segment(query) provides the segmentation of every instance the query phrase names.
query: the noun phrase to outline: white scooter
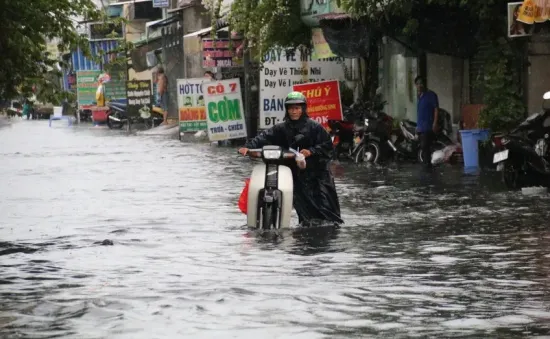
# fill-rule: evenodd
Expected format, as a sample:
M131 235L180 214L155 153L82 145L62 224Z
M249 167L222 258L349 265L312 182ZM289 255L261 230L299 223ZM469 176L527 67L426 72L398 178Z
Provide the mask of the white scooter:
M253 169L249 184L247 207L247 226L254 228L267 230L274 229L289 228L293 203L293 187L294 189L293 177L291 169L283 164L285 159L295 159L300 156L303 162L303 156L293 149L285 150L278 146L265 146L261 149L250 149L248 155L253 158L261 158L263 163L256 164ZM296 142L302 139L298 135Z

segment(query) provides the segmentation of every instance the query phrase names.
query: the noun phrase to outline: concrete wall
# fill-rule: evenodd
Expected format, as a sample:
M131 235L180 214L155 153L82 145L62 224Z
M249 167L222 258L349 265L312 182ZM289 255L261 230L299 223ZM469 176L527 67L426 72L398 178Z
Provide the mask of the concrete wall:
M414 86L414 79L418 73L417 68L417 59L403 45L389 38L384 40L383 52L383 66L381 72L381 85L383 89L383 97L388 103L384 109L386 113L397 119L408 119L416 122L416 90Z
M550 91L550 55L542 55L538 56L529 56L530 66L528 72L527 89L528 87L527 99L528 113L530 114L540 112L541 108L543 94Z
M208 11L201 5L196 5L183 10L183 16L184 34L191 33L207 27L211 27L211 19Z
M134 20L127 23L126 22L125 29L126 39L129 41L133 42L141 40L145 38L146 37L145 33L147 20Z
M152 80L152 70L148 70L140 72L135 72L133 69L129 69L128 75L130 80Z
M207 69L202 68L201 38L198 36L191 36L184 39L185 78L191 78L202 77ZM183 10L183 22L184 34L188 34L211 26L211 19L204 7L200 5L190 7Z
M529 49L530 56L529 57L530 67L528 68L527 81L527 105L529 115L541 111L542 97L545 92L550 91L550 39L547 38L530 44Z
M452 116L455 123L459 121L463 95L463 90L465 82L464 71L464 60L448 56L427 53L427 82L429 89L433 90L438 95L440 107L448 111Z
M127 40L133 42L139 41L145 38L146 32L146 26L147 20L133 20L125 23L125 35ZM130 80L152 80L152 74L151 70L148 70L140 72L135 72L134 69L130 69L128 74ZM129 13L125 12L126 18L128 18L128 14ZM129 6L125 4L126 10Z

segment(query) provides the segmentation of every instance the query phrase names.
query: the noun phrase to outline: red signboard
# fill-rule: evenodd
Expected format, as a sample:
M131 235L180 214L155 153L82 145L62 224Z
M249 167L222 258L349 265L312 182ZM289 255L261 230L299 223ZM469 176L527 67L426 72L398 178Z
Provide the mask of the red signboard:
M339 83L337 80L329 80L331 81L314 82L310 83L298 84L293 85L293 90L303 93L307 99L307 112L309 117L319 122L326 128L328 127L328 120L342 120L343 118L342 107L340 98Z

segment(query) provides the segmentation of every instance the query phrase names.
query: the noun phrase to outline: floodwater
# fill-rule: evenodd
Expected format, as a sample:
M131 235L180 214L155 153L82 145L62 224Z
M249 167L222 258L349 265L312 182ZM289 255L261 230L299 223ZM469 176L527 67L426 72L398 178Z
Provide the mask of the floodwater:
M235 203L252 165L249 160L237 157L232 149L149 136L138 136L86 126L67 128L60 123L49 129L45 121L21 121L0 129L0 338L292 338L507 337L543 336L550 333L550 264L549 199L505 192L495 177L463 175L460 169L448 166L427 174L413 165L392 165L387 168L346 165L338 170L337 182L346 226L334 232L286 233L277 239L267 239L247 230Z

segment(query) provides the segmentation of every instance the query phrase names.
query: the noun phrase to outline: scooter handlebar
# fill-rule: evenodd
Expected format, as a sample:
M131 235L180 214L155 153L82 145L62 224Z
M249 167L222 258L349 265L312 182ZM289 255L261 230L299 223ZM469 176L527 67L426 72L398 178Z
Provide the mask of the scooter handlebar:
M249 149L246 155L244 155L253 158L261 158L262 156L262 150L261 148L259 149ZM287 150L283 150L283 158L286 159L290 159L295 158L295 153L292 152Z

